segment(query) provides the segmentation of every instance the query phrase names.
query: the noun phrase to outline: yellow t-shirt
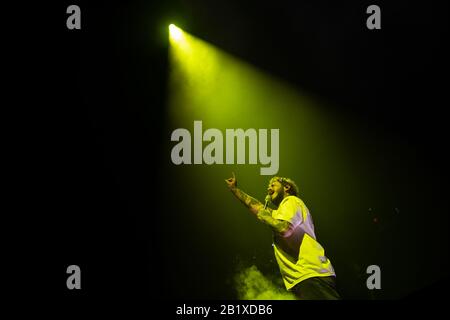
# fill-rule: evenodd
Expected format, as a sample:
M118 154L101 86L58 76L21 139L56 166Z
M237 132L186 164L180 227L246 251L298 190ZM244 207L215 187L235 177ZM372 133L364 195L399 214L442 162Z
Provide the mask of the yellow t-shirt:
M308 209L301 199L295 196L287 196L281 203L278 209L272 211L272 217L276 219L289 221L294 227L293 232L285 237L274 233L274 250L276 259L286 287L289 290L298 283L311 277L328 276L336 276L330 260L325 255L324 248L317 242L314 230L314 225Z

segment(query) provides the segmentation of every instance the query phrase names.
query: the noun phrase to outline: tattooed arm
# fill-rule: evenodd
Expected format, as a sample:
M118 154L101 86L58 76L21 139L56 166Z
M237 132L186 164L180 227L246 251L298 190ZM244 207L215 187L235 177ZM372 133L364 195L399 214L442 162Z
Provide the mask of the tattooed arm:
M261 202L254 198L250 196L241 190L236 187L234 188L230 188L231 191L236 197L238 199L254 214L257 215L259 211L263 209L265 207L264 206Z
M233 177L225 180L230 190L235 196L238 200L239 200L255 215L257 215L259 211L263 209L264 205L258 200L250 196L238 188L237 187L237 182L234 174L233 172ZM271 213L271 209L267 209L265 210L270 210Z
M272 215L271 211L262 208L257 214L257 218L264 223L270 226L274 232L281 234L283 237L287 237L292 234L293 228L292 224L290 222L273 218Z
M285 237L289 236L292 232L293 229L291 224L287 221L276 219L272 217L272 209L268 208L264 209L264 205L256 199L250 196L241 190L237 188L237 181L233 172L233 177L225 180L229 188L234 195L262 222L271 227L273 231L280 234Z

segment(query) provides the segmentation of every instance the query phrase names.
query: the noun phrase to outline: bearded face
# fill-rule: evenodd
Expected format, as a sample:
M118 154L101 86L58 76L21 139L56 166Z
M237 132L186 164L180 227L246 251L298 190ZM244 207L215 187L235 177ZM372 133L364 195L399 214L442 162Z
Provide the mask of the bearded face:
M269 184L267 191L271 198L271 202L275 205L278 206L284 198L286 194L286 191L284 186L278 181L271 181Z

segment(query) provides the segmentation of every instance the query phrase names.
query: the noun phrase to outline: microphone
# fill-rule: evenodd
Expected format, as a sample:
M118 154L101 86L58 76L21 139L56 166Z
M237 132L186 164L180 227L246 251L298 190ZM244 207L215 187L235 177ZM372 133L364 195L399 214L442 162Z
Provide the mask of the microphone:
M266 195L265 200L264 211L267 207L268 203L271 199L271 195L269 193L268 195Z

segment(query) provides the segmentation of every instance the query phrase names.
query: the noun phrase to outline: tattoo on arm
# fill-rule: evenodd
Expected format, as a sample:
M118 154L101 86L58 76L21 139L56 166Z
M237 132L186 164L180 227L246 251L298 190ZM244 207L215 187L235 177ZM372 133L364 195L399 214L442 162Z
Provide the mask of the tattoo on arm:
M257 214L257 213L263 206L261 202L254 198L250 196L241 190L237 188L233 189L232 190L233 194L248 208L249 208L252 213Z
M257 215L260 220L264 223L268 225L272 228L272 230L284 236L288 236L291 234L292 228L290 222L283 220L279 220L272 217L271 212L272 211L266 210L260 210Z

